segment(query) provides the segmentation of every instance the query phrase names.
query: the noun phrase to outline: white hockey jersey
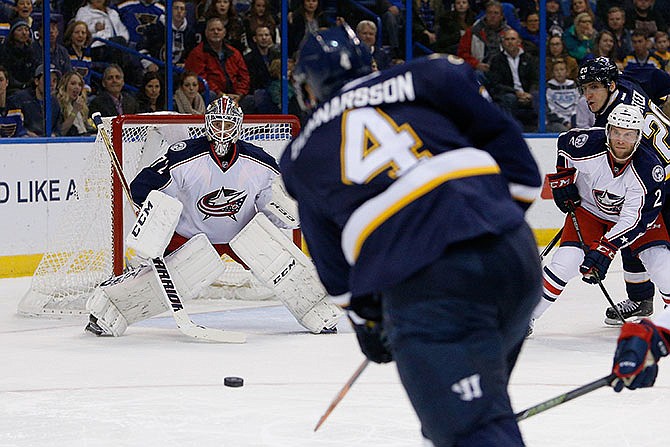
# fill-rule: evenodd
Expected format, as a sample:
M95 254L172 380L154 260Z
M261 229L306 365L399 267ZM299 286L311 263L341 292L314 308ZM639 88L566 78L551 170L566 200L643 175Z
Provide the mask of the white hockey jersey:
M608 240L619 248L628 245L645 232L648 226L656 220L663 204L665 172L654 152L643 142L629 160L623 165L615 164L606 145L606 134L604 128L592 128L588 129L574 129L560 135L557 143L558 151L557 169L573 167L577 169L576 185L582 199L581 206L596 217L616 224L604 235Z
M271 199L271 186L273 179L280 174L275 159L258 147L240 140L224 159L219 159L211 149L209 141L205 137L182 141L170 146L165 154L148 167L144 168L131 183L132 199L140 205L151 190L156 189L180 200L184 207L175 232L187 239L199 233L205 233L213 244L227 244L253 217L257 212L262 211ZM265 213L275 225L284 228L282 222L270 213Z

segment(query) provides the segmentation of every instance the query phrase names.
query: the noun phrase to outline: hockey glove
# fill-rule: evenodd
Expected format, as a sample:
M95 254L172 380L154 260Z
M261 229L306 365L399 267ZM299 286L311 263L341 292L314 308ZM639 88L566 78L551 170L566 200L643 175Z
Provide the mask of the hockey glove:
M583 275L582 280L590 284L597 284L598 280L604 280L606 274L611 262L614 258L618 247L611 244L607 239L603 237L600 242L592 244L589 248L580 267L580 271Z
M567 213L577 208L581 203L581 199L577 187L574 182L576 170L575 168L568 168L566 169L561 169L558 173L547 174L549 185L552 190L553 199L557 206L563 213Z
M632 389L653 386L658 372L658 360L662 357L667 356L670 345L670 330L657 326L647 318L638 323L624 323L618 339L617 347L614 357L614 362L612 371L617 377L612 385L615 391L619 392L625 387Z
M367 320L361 318L350 310L347 314L354 330L361 350L368 359L376 363L386 363L391 362L393 358L388 345L388 341L383 326L382 322Z

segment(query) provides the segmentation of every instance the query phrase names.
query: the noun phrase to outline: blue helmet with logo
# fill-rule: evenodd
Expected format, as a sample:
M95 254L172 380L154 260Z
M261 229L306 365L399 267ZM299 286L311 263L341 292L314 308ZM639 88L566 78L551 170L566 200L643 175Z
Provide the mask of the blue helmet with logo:
M295 69L292 71L298 99L302 108L307 110L314 106L313 100L320 102L324 101L330 97L346 83L372 71L372 57L366 45L362 43L350 26L346 24L307 35L301 44Z

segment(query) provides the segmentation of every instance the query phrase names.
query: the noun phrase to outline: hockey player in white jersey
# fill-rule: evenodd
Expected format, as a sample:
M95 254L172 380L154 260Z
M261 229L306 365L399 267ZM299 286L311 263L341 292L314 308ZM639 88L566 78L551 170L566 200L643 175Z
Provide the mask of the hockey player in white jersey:
M333 331L342 311L330 302L310 260L279 228L290 229L299 227L298 208L285 192L276 161L260 148L240 139L243 117L242 109L229 97L223 96L210 103L205 115L206 136L177 142L169 147L166 153L140 172L130 185L133 200L147 213L146 217L141 214L135 227L128 238L128 243L139 252L165 254L165 263L173 273L176 290L187 297L191 297L223 271L221 259L216 255L212 266L211 243L218 254L227 254L250 269L256 278L273 292L303 326L314 333ZM100 285L87 305L93 317L86 329L98 335L121 335L128 325L168 310L161 298L145 290L154 290L147 283L151 277L148 273L133 271ZM146 204L151 193L151 207ZM183 284L182 277L187 277L188 284ZM176 207L181 211L168 212Z
M569 280L581 273L585 282L594 283L604 278L612 260L619 249L629 247L633 255L638 257L664 296L670 296L670 243L663 218L660 214L664 198L665 172L654 152L642 139L644 119L639 107L620 103L609 115L606 128L575 129L560 135L558 139L557 172L548 176L556 204L567 215L560 246L549 264L543 268L543 295L532 316L528 334L532 333L534 323L562 293ZM573 214L577 220L581 235L573 223ZM582 238L587 247L582 247Z

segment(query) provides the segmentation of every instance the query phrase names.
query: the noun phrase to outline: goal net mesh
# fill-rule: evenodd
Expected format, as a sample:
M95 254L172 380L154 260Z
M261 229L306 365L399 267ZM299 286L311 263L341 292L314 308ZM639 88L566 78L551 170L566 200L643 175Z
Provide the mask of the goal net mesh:
M47 236L47 249L32 278L31 287L18 305L19 314L38 316L86 315L85 304L96 285L112 276L123 272L124 260L133 256L124 248L124 238L134 223L135 215L114 174L110 157L99 133L87 158L84 171L76 176L76 199L69 202L63 212L57 219L56 230ZM103 125L109 134L127 180L131 182L142 168L149 165L165 152L172 143L188 138L195 138L205 135L203 116L168 114L148 114L103 119ZM276 115L252 115L245 117L241 139L255 144L277 158L288 143L299 131L299 123L295 117ZM271 296L268 290L259 285L251 275L228 257L226 274L203 294L206 298L225 297L245 299L265 299Z

